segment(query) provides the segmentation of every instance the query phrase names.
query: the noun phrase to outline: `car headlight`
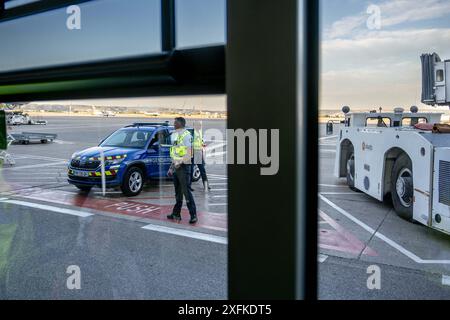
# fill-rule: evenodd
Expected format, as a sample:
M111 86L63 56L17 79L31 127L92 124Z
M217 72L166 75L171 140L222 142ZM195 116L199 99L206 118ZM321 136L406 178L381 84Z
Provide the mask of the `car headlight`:
M118 157L115 157L115 159L108 159L105 161L105 165L110 166L114 165L118 165L122 163L125 160L126 156L122 156Z

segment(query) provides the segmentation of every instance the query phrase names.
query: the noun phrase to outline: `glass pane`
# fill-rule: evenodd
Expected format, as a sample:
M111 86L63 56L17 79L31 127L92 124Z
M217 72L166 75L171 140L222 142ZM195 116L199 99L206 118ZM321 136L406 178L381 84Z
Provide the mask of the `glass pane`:
M0 152L0 262L0 299L227 299L227 193L228 181L225 160L226 143L225 138L226 122L225 97L207 97L150 98L31 102L20 105L9 104L7 109L8 133L13 139L5 153ZM181 222L166 217L175 209L176 176L167 176L171 163L169 132L173 132L174 117L185 117L188 130L196 128L203 133L204 146L200 145L199 151L204 153L206 178L198 165L191 173L185 163L174 175L185 173L187 178L192 177L193 198L196 205L197 223L190 223L190 214L185 201L180 209ZM104 157L104 183L102 179L102 157ZM32 135L23 134L32 131Z
M191 47L225 43L226 33L225 23L226 11L226 0L176 0L176 30L177 40L176 38L177 47Z
M80 4L80 29L68 29L67 22L73 14L68 14L64 8L0 23L0 38L2 42L0 53L0 72L55 65L83 62L113 58L134 56L155 53L161 51L160 0L135 0L131 2L119 0L99 0Z
M428 106L421 102L422 76L436 76L436 81L448 79L448 73L427 69L422 72L421 55L436 52L444 61L450 58L450 8L447 1L417 1L387 0L364 1L342 0L321 0L321 59L320 134L319 143L320 157L319 180L319 285L320 299L449 299L448 276L450 272L450 209L448 205L449 183L450 136L444 126L434 125L448 119L448 107ZM433 90L445 102L445 88L437 86Z

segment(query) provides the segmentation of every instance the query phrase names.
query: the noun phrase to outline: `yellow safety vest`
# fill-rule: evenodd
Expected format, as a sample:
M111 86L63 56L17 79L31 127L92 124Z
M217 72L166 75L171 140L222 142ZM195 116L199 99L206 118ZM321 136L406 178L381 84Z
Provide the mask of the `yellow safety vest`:
M194 150L202 150L203 148L203 142L202 133L203 132L195 130L197 131L194 131L194 137L193 146Z
M182 134L179 134L177 138L174 142L174 144L170 149L170 155L173 160L183 160L186 155L188 151L188 147L184 145L184 138L189 135L190 135L189 131L185 130Z

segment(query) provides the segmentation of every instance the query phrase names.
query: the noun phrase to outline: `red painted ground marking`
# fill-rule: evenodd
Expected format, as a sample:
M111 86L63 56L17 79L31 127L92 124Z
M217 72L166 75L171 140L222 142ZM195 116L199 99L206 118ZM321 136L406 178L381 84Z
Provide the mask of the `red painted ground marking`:
M328 223L334 230L328 229L319 228L319 247L324 249L328 249L355 254L365 254L371 256L377 256L377 253L372 249L368 247L362 242L337 223L337 222L320 210L319 212L320 217Z
M22 197L66 205L76 206L82 208L87 208L112 213L164 221L169 221L166 216L172 212L173 205L164 205L145 203L133 200L119 200L98 198L87 195L77 194L60 190L49 190L36 188L32 190L25 190L21 195ZM197 212L199 222L195 226L214 230L227 231L227 220L226 215L211 214L207 212ZM186 208L181 210L182 220L179 224L189 225L189 214Z

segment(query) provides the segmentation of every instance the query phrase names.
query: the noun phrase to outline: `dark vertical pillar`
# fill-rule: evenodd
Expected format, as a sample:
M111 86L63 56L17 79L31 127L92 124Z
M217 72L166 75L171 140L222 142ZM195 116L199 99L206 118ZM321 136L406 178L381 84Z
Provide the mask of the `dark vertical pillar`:
M171 51L175 48L176 44L175 25L175 0L161 0L161 42L162 40L161 47L162 51L165 52Z
M274 176L261 176L259 165L228 164L229 186L229 299L280 299L315 298L316 287L307 289L306 285L315 286L317 253L316 243L317 226L317 145L317 132L307 132L317 130L317 86L311 85L311 79L303 76L310 72L317 72L317 39L307 35L309 27L304 18L309 14L317 15L316 8L311 3L317 1L291 0L278 1L264 0L227 0L227 49L226 53L227 67L228 129L280 129L279 173ZM308 23L317 23L317 19L309 17ZM307 58L314 58L310 66ZM308 190L309 183L315 184ZM307 231L309 226L316 229ZM312 31L318 32L314 25ZM306 125L310 120L315 123Z

